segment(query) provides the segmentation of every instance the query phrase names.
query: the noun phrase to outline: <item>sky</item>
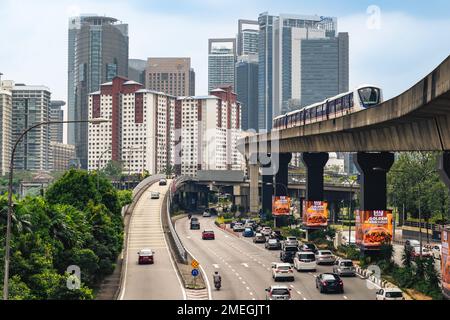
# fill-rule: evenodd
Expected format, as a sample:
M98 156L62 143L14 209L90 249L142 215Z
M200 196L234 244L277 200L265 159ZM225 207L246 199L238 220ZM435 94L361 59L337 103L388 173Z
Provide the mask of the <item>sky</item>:
M186 56L192 58L192 65L196 72L196 93L202 95L207 93L207 56L208 38L236 37L238 19L257 19L260 13L265 12L275 15L282 13L303 14L314 14L338 17L338 32L348 32L350 39L350 88L369 83L382 86L385 98L391 98L403 92L430 72L450 54L449 32L450 28L450 2L445 0L420 1L416 0L384 0L380 1L352 0L343 1L319 0L148 0L0 0L0 73L4 74L2 79L11 79L18 83L49 86L53 99L67 101L67 39L68 17L83 13L93 13L110 16L129 24L130 48L130 58L145 59L150 56Z

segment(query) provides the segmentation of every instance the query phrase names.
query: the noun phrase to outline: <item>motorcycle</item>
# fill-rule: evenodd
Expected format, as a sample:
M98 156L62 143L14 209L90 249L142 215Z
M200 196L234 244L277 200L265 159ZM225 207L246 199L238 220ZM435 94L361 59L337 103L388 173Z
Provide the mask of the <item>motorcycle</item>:
M220 290L221 286L221 281L216 281L215 284L215 288L218 290Z
M189 221L190 219L191 221L192 216L190 213L188 216Z

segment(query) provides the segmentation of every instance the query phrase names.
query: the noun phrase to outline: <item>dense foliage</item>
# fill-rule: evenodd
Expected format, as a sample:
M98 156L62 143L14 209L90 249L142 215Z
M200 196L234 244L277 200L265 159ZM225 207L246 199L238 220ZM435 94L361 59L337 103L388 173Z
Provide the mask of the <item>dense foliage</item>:
M44 197L28 197L15 203L13 221L11 249L10 280L10 299L90 299L94 297L93 288L107 275L111 274L114 270L116 259L122 248L123 238L123 225L121 213L121 207L131 201L131 194L126 192L117 192L106 179L83 171L71 170L49 187ZM80 267L82 285L80 290L68 290L66 269L73 265ZM0 228L5 231L7 196L0 196L1 213ZM3 267L4 259L4 249L1 245L0 260ZM4 244L4 231L1 240ZM0 273L3 279L3 268Z

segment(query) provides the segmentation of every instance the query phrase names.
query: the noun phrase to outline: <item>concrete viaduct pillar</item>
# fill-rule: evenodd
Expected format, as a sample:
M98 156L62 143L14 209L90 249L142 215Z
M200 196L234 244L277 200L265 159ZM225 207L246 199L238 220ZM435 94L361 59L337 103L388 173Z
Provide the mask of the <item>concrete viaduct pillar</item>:
M262 192L262 210L264 214L268 215L272 210L272 198L274 190L273 181L274 183L273 175L271 174L263 174L262 177L262 188L261 186ZM268 169L272 167L272 163L268 163L270 164L262 165L263 168Z
M311 201L324 201L324 168L329 159L329 153L302 153L302 161L306 167L307 171L306 184L306 200Z
M369 153L359 152L354 158L354 162L361 175L361 180L360 185L361 189L360 194L360 210L387 210L387 191L386 193L387 174L394 163L394 154L385 152L381 153Z
M281 153L274 156L278 158L278 167L276 171L274 188L275 186L275 196L289 196L288 181L288 170L289 164L292 159L292 153ZM279 217L275 217L275 227L280 227L287 226L289 217L285 216L281 216Z
M260 201L259 196L259 166L256 164L250 164L249 167L250 190L250 212L253 214L258 214L259 212Z

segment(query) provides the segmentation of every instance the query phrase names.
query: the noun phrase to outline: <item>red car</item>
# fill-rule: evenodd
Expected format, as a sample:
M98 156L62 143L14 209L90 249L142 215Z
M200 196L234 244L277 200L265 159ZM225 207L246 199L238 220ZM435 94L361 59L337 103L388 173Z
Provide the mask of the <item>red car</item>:
M138 258L138 263L139 265L144 264L154 264L154 252L150 249L142 249L142 250L138 252L139 260Z
M206 231L203 231L202 235L202 239L205 240L215 240L215 236L214 231L208 230L204 230Z

